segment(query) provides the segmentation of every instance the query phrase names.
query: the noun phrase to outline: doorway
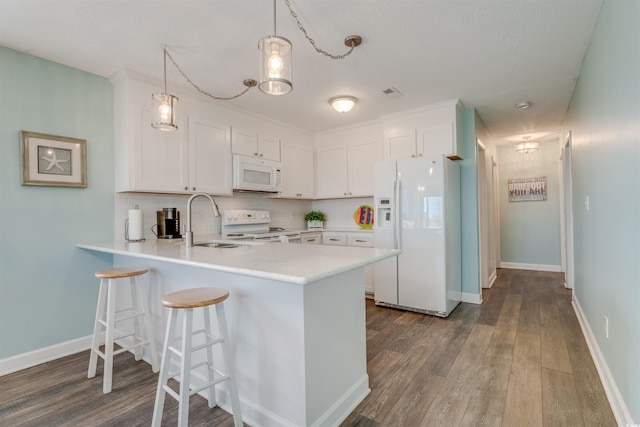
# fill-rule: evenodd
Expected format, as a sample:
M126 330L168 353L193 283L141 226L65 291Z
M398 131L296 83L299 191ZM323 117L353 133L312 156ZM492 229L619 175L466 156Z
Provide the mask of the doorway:
M562 228L561 239L561 246L562 268L565 274L565 288L574 289L574 273L573 228L572 197L572 132L569 130L563 142L562 150L560 160L560 164L562 180L561 189L562 194L561 213L561 224Z

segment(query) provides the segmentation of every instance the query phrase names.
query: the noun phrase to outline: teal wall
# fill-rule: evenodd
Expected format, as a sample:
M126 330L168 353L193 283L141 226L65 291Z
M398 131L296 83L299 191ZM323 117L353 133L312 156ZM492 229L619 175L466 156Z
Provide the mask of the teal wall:
M93 275L96 270L111 266L111 256L98 256L75 248L77 242L108 241L113 239L114 198L113 107L112 87L108 79L0 47L0 359L13 356L91 334L97 296L97 282ZM88 188L21 186L20 130L87 139Z
M567 127L573 134L573 199L575 263L575 296L583 310L601 351L635 423L640 423L640 297L640 24L640 1L605 0L579 78L568 112ZM609 317L609 339L604 336L604 315ZM590 210L586 211L584 201L588 195L590 199Z
M481 290L479 271L479 238L478 215L477 151L476 134L476 122L480 120L474 108L464 110L463 119L463 160L459 161L461 172L461 223L462 245L462 292L475 295L480 294Z
M542 265L560 267L561 263L559 173L559 164L560 150L558 141L541 141L539 152L525 154L516 152L513 145L502 145L497 147L498 160L500 169L499 180L501 262ZM546 201L509 202L508 187L508 180L514 178L527 178L547 176L548 197Z

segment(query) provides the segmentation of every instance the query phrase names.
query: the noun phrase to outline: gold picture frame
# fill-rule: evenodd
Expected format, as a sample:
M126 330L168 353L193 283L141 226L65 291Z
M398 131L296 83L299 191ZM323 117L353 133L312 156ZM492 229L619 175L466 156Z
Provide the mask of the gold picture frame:
M86 158L86 140L32 132L22 130L21 135L22 181L22 185L75 187L87 187Z

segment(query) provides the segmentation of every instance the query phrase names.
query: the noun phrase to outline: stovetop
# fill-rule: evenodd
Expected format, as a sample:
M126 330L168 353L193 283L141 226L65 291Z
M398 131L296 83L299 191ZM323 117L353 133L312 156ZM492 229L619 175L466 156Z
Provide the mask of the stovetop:
M222 219L221 234L226 238L244 239L255 238L278 237L282 235L288 235L295 234L295 232L288 231L281 227L270 227L270 215L269 211L263 210L235 210L227 210L223 211Z

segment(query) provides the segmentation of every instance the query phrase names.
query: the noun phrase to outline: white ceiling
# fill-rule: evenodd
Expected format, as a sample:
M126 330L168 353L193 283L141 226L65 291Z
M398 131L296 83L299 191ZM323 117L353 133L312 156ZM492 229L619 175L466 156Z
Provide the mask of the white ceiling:
M497 142L520 139L525 134L539 137L558 134L603 0L290 0L294 10L318 46L337 55L346 51L343 38L354 33L363 37L363 43L345 60L332 60L317 53L299 31L283 0L278 0L277 33L293 42L293 92L284 96L267 96L255 88L229 104L314 132L378 118L383 115L458 98L465 107L475 107ZM243 78L259 79L257 40L273 33L273 2L269 0L0 0L0 45L107 77L121 69L129 69L160 79L162 75L162 45L166 45L173 57L198 85L217 96L228 96L241 92ZM331 110L327 99L344 93L360 99L353 111L342 115ZM168 90L185 82L176 70L168 65ZM390 100L382 91L392 86L404 95ZM515 110L515 103L526 100L533 104L527 111Z

